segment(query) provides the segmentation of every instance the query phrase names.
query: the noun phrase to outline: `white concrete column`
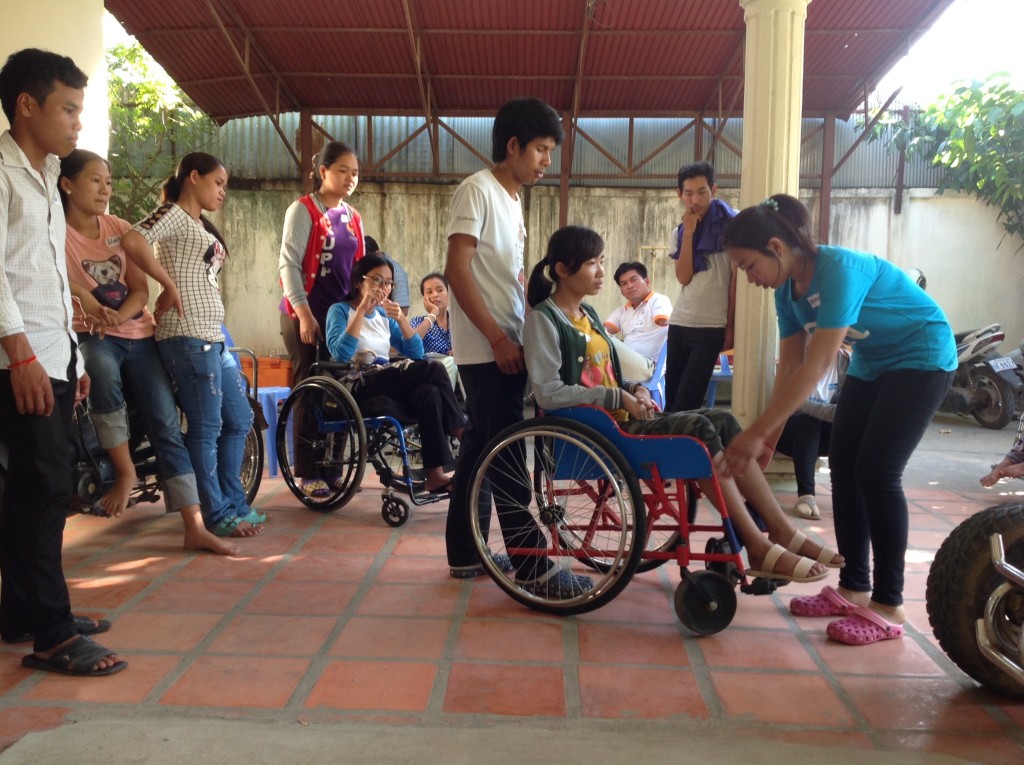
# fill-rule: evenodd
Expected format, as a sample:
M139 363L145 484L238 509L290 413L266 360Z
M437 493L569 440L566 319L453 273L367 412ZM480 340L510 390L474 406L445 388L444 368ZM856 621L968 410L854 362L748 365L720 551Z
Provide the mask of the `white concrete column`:
M756 204L772 194L780 192L798 196L805 22L809 0L740 0L746 25L744 73L744 111L740 200L742 208ZM742 424L748 425L763 411L770 397L778 346L777 329L772 292L750 286L741 273L737 289L735 373L731 407Z
M71 57L89 77L89 83L85 90L84 110L82 116L83 128L77 145L106 157L108 149L109 124L108 79L105 59L103 22L105 13L103 0L32 0L28 2L13 0L0 0L0 67L10 54L22 49L32 47L48 50ZM7 120L0 111L0 131L7 129Z

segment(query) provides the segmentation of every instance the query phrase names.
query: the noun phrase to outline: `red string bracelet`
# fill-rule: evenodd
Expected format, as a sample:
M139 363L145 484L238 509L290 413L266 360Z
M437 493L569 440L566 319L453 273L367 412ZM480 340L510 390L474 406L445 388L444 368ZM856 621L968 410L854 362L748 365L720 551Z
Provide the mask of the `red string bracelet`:
M26 366L36 361L37 357L34 355L31 356L16 362L9 364L9 369L14 369L20 367Z
M503 341L509 339L504 335L502 335L499 339L491 343L490 342L490 347L493 349L497 348L495 347Z

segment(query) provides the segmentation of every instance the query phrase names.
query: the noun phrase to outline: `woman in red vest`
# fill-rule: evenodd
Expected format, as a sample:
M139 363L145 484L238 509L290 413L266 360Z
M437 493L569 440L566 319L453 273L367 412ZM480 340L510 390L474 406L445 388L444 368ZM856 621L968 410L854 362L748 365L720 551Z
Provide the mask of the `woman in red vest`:
M327 312L331 305L342 300L349 291L349 279L353 264L364 256L364 237L360 214L345 201L357 189L359 170L358 158L352 148L342 142L332 141L324 146L315 159L312 177L315 191L296 200L286 212L279 262L279 270L284 296L281 302L281 332L291 363L293 388L307 376L309 368L316 360L317 343L322 341ZM294 474L303 478L300 485L307 496L318 498L329 496L331 488L321 479L316 477L306 440L299 435L305 430L306 414L297 408L295 414L299 432L295 432Z

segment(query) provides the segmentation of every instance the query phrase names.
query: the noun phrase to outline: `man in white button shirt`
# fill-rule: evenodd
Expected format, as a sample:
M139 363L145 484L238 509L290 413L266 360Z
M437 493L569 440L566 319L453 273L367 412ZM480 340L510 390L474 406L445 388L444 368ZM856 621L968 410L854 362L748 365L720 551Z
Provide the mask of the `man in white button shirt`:
M125 668L115 653L93 642L86 636L107 630L109 622L73 616L60 556L65 518L72 499L72 415L75 402L87 396L90 381L80 366L71 327L72 311L65 256L65 221L58 193L59 158L76 148L87 77L70 58L34 48L12 53L0 71L0 104L12 128L0 135L0 327L0 440L8 447L9 459L0 511L0 636L7 642L34 642L34 652L22 658L25 667L73 675L106 675Z
M624 343L655 362L666 342L668 331L668 323L672 310L671 300L665 295L653 291L646 267L642 262L627 262L621 264L614 273L614 278L627 302L617 308L605 319L604 324L611 334L620 334Z

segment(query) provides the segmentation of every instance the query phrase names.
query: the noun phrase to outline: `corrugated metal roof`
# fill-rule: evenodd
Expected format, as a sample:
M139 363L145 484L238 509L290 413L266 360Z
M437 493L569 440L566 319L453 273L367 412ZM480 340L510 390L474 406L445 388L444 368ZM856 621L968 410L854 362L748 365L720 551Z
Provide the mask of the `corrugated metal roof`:
M720 188L738 188L742 159L728 147L742 145L743 118L727 119L723 128L718 120L706 119L702 128L687 118L581 118L570 175L575 186L672 188L679 166L694 159L697 130L702 131L702 157L710 150L716 132L721 126L721 139L712 157ZM378 179L457 179L480 169L490 151L493 117L440 117L436 172L427 131L422 131L402 147L407 138L426 124L421 116L387 116L323 115L313 119L330 136L346 142L356 150L365 168L375 168L363 177ZM294 180L294 163L267 117L252 117L232 121L221 128L215 153L225 162L233 177ZM880 141L862 141L832 179L833 188L892 187L895 181L898 156L884 135ZM801 122L800 183L802 188L820 188L824 134L821 118L806 118ZM917 156L906 162L904 186L908 188L937 187L943 171ZM836 122L833 166L861 136L862 127L857 119ZM286 135L294 135L298 128L298 114L292 113L282 116L281 127ZM561 167L561 147L552 155L553 166ZM372 121L373 147L369 145L368 121ZM545 185L559 182L556 175L544 180ZM397 149L385 163L379 161ZM476 155L462 141L475 148Z
M318 114L389 112L487 114L512 96L537 95L561 112L571 113L578 97L579 117L615 114L650 117L714 112L720 105L742 110L743 11L738 0L376 0L366 3L340 3L322 0L105 0L106 6L208 115L221 122L240 116L308 109ZM804 112L846 114L858 107L865 85L870 89L953 0L815 0L808 7L805 61ZM719 86L730 89L723 100Z

